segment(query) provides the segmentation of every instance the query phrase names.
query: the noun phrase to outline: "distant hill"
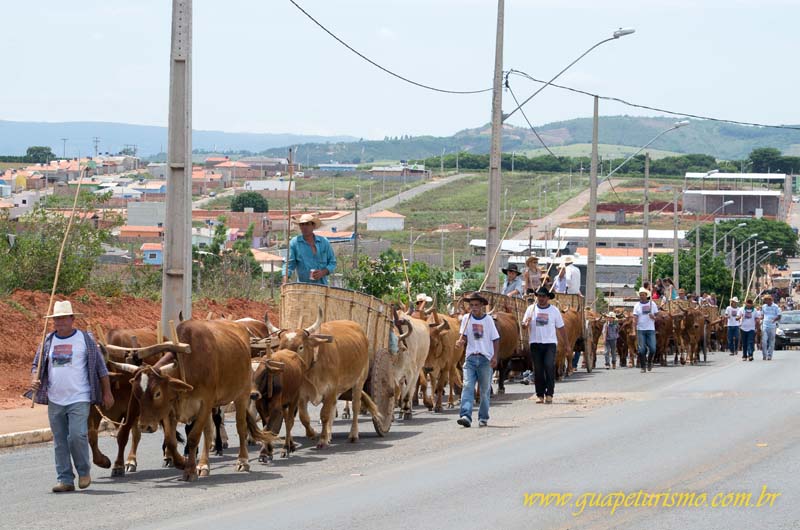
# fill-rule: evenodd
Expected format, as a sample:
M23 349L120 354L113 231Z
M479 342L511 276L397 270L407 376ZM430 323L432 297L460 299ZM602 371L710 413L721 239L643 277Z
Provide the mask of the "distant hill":
M0 155L23 155L28 147L34 145L50 146L55 154L61 156L63 148L62 138L66 138L66 156L89 155L94 152L93 137L100 137L99 148L100 152L118 152L127 144L136 145L139 156L150 156L166 150L167 138L167 127L150 126L105 122L21 122L0 120ZM193 130L193 149L213 151L244 150L256 152L275 147L294 145L312 142L351 142L358 139L350 136L323 136L288 134L245 133Z
M381 141L365 141L302 145L299 150L299 161L314 163L334 161L364 163L381 160L421 159L446 152L467 151L474 153L488 153L490 141L490 126L486 125L478 128L462 130L449 137L426 136L394 138ZM800 151L800 131L751 127L695 120L690 125L664 135L652 144L653 151L662 151L680 154L707 154L723 160L745 159L753 149L760 147L776 147L788 155ZM655 136L675 123L676 119L655 117L608 116L599 118L599 142L606 145L606 151L612 154L630 153L647 143ZM580 118L567 121L550 123L536 129L550 148L591 143L592 122L591 118ZM506 125L503 136L503 152L528 152L541 149L541 145L531 130ZM585 150L581 147L565 149L564 155L581 155ZM285 149L266 150L264 154L275 156L285 156Z

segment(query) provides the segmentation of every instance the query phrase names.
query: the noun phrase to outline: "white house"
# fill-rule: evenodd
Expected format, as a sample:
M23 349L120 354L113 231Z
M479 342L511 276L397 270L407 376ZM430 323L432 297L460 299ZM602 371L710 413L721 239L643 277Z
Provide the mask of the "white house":
M404 228L404 224L405 216L386 210L367 215L367 231L402 231Z
M245 190L250 191L265 191L269 190L286 191L290 189L290 184L288 180L280 179L268 179L266 180L250 180L245 182L244 185ZM295 183L291 181L291 190L294 191L295 187Z

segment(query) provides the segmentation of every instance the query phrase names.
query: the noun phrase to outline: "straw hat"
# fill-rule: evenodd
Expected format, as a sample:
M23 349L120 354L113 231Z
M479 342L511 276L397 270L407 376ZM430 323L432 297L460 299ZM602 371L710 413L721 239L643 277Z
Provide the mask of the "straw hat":
M292 222L298 225L306 223L311 223L315 229L320 228L322 224L320 220L317 215L308 213L304 213L298 217L292 217Z
M44 318L54 318L59 317L80 315L82 313L76 313L74 312L70 301L56 301L53 308L53 314L47 316Z
M642 294L643 293L647 295L648 297L651 295L650 291L646 289L643 287L642 287L638 290L638 294Z
M616 319L617 317L616 312L615 314L612 310L605 315L608 318L614 318Z
M735 296L730 299L730 302L734 302L739 303L739 301L738 297Z
M538 256L531 256L527 258L525 262L526 266L530 266L532 262L534 265L537 264L538 264L539 258Z
M421 293L416 296L416 301L419 302L423 302L429 303L433 301L431 297L424 293Z
M567 265L575 263L574 262L574 258L570 255L568 255L563 258L563 264Z

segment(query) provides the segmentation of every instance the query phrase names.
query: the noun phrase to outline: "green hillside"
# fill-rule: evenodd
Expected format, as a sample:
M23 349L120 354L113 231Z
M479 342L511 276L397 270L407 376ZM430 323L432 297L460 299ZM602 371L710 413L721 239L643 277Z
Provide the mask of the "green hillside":
M486 125L475 129L466 129L448 137L419 136L388 137L378 141L334 142L301 144L298 154L299 161L315 164L332 161L359 163L373 163L378 160L422 159L440 155L443 148L446 153L465 152L481 154L489 152L490 128ZM737 160L746 158L753 149L761 147L774 147L789 155L800 151L800 131L751 127L698 120L692 120L691 125L666 134L652 144L651 153L660 155L697 153L710 155L723 160ZM600 118L599 131L600 143L618 150L619 156L637 149L676 122L673 118L651 117L607 116ZM546 144L557 153L570 154L572 149L580 150L591 142L592 120L587 117L552 123L536 127ZM508 153L538 151L542 146L529 129L505 125L503 137L503 150ZM285 156L286 148L274 148L262 152L269 156Z
M558 156L579 157L591 157L591 144L584 143L561 146L550 147L550 150ZM598 148L599 156L603 158L623 158L629 156L637 151L640 147L635 147L620 145L598 144ZM673 156L677 156L681 154L677 152L647 148L647 151L650 153L651 159L658 159ZM529 157L547 155L547 151L543 148L524 151L521 153Z

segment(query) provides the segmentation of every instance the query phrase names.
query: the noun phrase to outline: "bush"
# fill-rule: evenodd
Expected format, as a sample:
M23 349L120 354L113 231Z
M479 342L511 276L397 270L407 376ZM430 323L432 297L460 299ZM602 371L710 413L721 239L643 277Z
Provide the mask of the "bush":
M252 207L254 212L264 213L268 211L268 203L266 199L257 192L245 192L235 196L231 203L231 210L235 212L243 212L245 208Z

